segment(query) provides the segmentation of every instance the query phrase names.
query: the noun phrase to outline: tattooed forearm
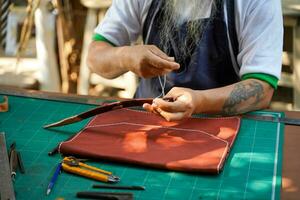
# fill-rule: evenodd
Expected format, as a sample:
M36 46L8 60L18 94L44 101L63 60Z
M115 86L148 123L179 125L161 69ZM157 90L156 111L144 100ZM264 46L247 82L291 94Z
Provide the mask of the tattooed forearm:
M226 115L231 115L238 114L252 110L257 109L258 106L263 99L264 97L264 90L263 86L260 82L253 80L252 82L246 83L241 82L236 84L231 93L225 102L223 108L223 113Z

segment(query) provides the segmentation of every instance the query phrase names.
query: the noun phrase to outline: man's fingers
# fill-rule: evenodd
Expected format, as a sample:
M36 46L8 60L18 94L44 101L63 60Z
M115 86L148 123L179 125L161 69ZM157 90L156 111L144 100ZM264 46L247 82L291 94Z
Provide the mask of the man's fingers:
M163 117L168 121L177 121L182 120L182 119L187 117L187 114L184 112L179 112L173 113L165 111L159 108L157 108L156 111Z
M160 69L161 69L178 70L180 67L181 66L177 63L173 61L169 61L158 56L150 51L150 53L149 53L147 58L149 63L150 64L154 67Z
M168 121L177 121L181 120L190 116L188 112L174 112L174 113L163 110L155 104L155 103L151 105L146 103L143 106L144 109L149 112L160 115Z
M162 51L156 46L152 45L150 45L149 48L150 51L154 54L162 58L163 59L167 60L168 61L175 62L175 58L174 57L170 57Z
M168 121L177 121L183 119L185 117L185 113L182 112L172 113L164 111L161 109L155 106L153 106L149 104L145 103L144 105L143 103L143 107L146 111L151 112L155 114L157 114L161 116L167 120Z
M144 72L141 74L142 77L147 78L158 76L164 75L171 72L171 70L165 69L160 69L150 66L143 66L146 68L142 71Z
M146 103L142 105L144 106L143 107L146 111L154 113L159 115L159 114L153 106L147 103Z
M158 107L165 111L172 112L185 112L187 109L186 105L182 102L177 100L173 102L169 102L159 98L157 98L153 101L157 106Z
M153 112L154 110L152 106L150 104L146 103L144 105L143 103L143 107L146 111L150 112Z

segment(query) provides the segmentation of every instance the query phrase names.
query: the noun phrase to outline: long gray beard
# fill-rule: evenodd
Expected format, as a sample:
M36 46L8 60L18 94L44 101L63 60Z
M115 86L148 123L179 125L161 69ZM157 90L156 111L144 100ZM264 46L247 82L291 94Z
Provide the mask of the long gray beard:
M165 53L170 54L172 39L170 38L174 38L174 34L179 31L180 28L183 23L187 22L187 35L184 39L180 40L172 41L176 43L178 53L177 58L177 62L184 61L186 58L191 56L193 50L192 46L198 43L202 38L202 34L208 24L214 18L216 11L216 3L222 0L165 0L163 20L161 24L161 28L160 36L161 42L160 47ZM204 17L202 12L207 12L207 8L211 3L211 9L209 13L209 21L208 23L203 23L203 20L200 19ZM186 5L194 5L191 7Z

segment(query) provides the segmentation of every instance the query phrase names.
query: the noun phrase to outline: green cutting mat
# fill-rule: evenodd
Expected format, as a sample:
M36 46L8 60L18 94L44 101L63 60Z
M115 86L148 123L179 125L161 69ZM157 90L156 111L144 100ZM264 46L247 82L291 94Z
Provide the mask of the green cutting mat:
M283 125L275 123L246 120L242 120L240 132L228 159L223 172L217 176L208 176L197 174L191 174L157 170L147 168L102 162L88 162L88 164L110 170L122 178L119 185L141 185L146 187L145 191L134 192L135 199L150 200L178 199L182 200L203 199L280 199L283 134ZM85 190L100 191L91 187L97 182L65 173L59 176L51 194L46 196L46 189L57 164L61 159L60 155L50 157L46 154L60 142L77 132L85 125L87 121L51 130L44 130L42 126L88 109L93 106L78 104L9 96L10 111L6 113L0 113L0 130L6 133L8 145L15 141L24 161L26 174L18 174L14 185L17 199L54 199L61 197L74 200L76 192ZM257 112L263 114L281 116L281 113Z

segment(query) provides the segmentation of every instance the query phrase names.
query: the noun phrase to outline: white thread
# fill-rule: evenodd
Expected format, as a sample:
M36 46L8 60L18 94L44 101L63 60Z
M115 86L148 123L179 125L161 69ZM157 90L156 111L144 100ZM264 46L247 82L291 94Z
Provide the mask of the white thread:
M160 76L158 76L159 81L161 89L162 89L162 91L160 95L155 98L165 97L163 96L165 96L165 92L166 80L166 76L168 75L164 75L163 78L163 83Z
M140 124L136 123L124 122L120 122L116 123L104 124L99 125L95 125L86 127L86 129L91 128L103 127L107 126L122 125L142 126L147 126L159 128L164 129L168 129L178 131L183 131L198 132L209 136L216 139L217 140L224 142L226 144L228 144L229 143L225 140L216 136L205 131L199 130L189 129L181 128L169 127L158 125Z
M197 116L193 116L188 119L209 119L207 120L216 119L224 120L233 119L238 119L240 122L240 117L236 116L220 117L211 117ZM138 112L148 115L153 115L153 113L142 110L135 110L128 108L123 108L123 110L131 111L134 112Z
M61 153L60 148L61 150L61 145L65 143L67 143L73 141L73 139L74 139L80 135L86 128L86 127L84 128L72 138L70 139L72 140L63 141L65 142L60 142L58 148L58 152ZM91 121L90 119L90 123L89 121L87 125L86 124L87 127L91 124L95 121L97 117L94 117Z

